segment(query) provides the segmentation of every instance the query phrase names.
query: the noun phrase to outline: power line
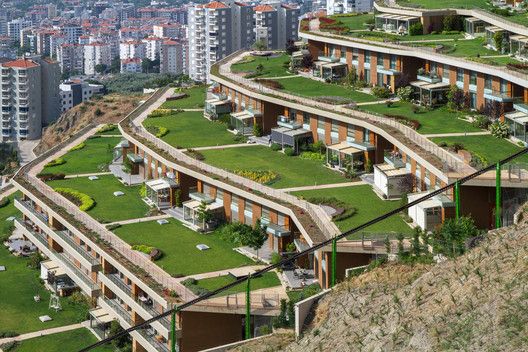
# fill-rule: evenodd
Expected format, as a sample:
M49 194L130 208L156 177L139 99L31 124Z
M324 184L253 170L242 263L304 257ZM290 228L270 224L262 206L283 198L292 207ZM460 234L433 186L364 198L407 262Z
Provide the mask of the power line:
M344 238L349 235L362 230L368 227L386 219L407 209L446 191L454 187L456 183L462 184L489 171L495 170L497 164L502 166L518 157L528 153L528 147L496 163L486 167L432 192L411 202L340 234L331 239L324 241L281 261L275 264L270 265L249 275L239 278L233 282L178 306L141 323L124 330L122 332L106 338L80 350L80 352L86 352L100 346L104 345L117 338L144 327L175 312L177 312L213 297L218 294L246 281L248 277L252 278L256 278L261 276L265 273L280 267L310 253L329 245L333 242Z

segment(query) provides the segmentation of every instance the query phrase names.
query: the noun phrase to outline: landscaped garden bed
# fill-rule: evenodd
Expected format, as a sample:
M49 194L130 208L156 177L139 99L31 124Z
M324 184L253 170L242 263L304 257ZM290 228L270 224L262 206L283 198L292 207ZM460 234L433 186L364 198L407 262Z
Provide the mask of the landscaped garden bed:
M181 282L197 295L201 295L206 294L235 281L237 279L232 275L224 275L210 278L196 280L192 278L187 279ZM281 283L275 272L268 272L259 277L251 280L251 290L253 291L266 288L280 286ZM219 296L221 296L243 292L246 290L246 283L244 282L228 289L220 293Z
M196 109L204 107L204 102L206 98L206 85L201 85L188 88L175 88L175 94L184 93L186 96L182 98L173 100L169 100L162 104L161 108L172 109Z

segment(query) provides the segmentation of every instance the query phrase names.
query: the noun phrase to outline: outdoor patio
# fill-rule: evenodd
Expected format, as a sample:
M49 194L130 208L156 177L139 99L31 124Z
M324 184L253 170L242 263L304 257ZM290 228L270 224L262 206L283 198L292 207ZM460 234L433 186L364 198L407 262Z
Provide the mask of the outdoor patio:
M319 282L315 276L314 270L306 269L295 269L293 270L285 270L282 275L290 289L300 289L310 285Z

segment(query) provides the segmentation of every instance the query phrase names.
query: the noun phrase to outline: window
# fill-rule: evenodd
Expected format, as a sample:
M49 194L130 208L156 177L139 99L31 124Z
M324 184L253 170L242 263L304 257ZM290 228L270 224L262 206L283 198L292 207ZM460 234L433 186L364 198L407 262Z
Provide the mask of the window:
M487 75L485 75L485 89L487 89L491 90L492 88L492 80L491 76Z
M365 51L364 53L365 59L364 58L365 62L366 63L370 63L370 51Z
M269 222L270 216L270 209L266 207L263 206L262 209L261 214L261 218L263 219L267 219Z
M364 79L367 84L370 85L371 81L371 73L370 69L364 69Z
M295 119L296 117L297 112L296 109L289 108L288 111L288 117L290 117L290 119Z
M473 71L471 71L470 74L470 85L476 85L477 83L477 73Z
M348 125L347 130L347 140L351 141L355 141L355 129L353 125Z
M223 199L224 191L221 189L217 189L216 194L216 201L223 201Z
M500 85L500 92L503 94L507 94L508 92L508 82L506 80L502 79L501 78Z
M324 130L325 128L325 118L323 117L318 117L317 128L320 129Z
M353 48L352 53L352 61L358 61L358 57L359 57L358 53L358 49L357 48Z
M384 62L384 57L383 53L379 53L378 51L377 56L377 66L382 66L384 65L383 60Z
M390 69L396 70L397 68L397 57L395 55L391 55L390 58Z
M459 69L458 67L456 76L457 82L462 82L463 84L464 78L464 70L460 68Z
M338 122L336 121L332 121L331 126L331 132L336 133L338 133L339 127Z
M363 139L365 143L369 143L370 141L370 132L369 130L364 128L363 131Z
M310 116L307 112L303 112L303 123L304 125L308 125L309 127L310 123Z

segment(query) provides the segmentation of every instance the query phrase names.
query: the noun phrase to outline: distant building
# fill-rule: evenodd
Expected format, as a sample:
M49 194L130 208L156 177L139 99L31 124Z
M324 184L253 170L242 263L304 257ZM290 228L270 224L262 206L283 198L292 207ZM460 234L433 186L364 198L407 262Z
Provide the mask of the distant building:
M61 108L62 112L64 112L83 102L90 100L94 94L104 94L104 85L90 84L85 82L75 81L68 81L63 83L59 85L60 92L61 104Z
M106 43L92 43L84 45L84 73L88 75L92 75L96 74L96 65L105 65L108 67L111 63L112 58L111 53L111 46Z
M1 140L5 141L14 140L37 139L41 137L42 127L46 126L56 120L60 113L60 98L59 93L60 71L58 63L36 57L18 59L0 64L0 86L2 91L1 108L2 119Z
M160 68L160 73L166 73L179 75L185 73L184 68L184 48L181 42L173 40L165 40L161 45Z
M18 18L11 21L7 23L7 35L17 42L20 42L20 31L25 28L33 26L32 25L32 21L26 20L22 18Z
M135 58L139 58L140 60L146 57L146 44L142 41L129 40L127 41L121 41L120 46L119 56L121 60Z
M57 57L62 73L66 73L79 74L84 71L84 47L79 44L70 44L66 43L59 46L58 54Z
M137 58L131 58L121 59L120 64L120 72L123 73L141 73L142 71L142 61L141 59L136 57Z
M341 14L357 12L368 12L372 11L373 5L374 0L326 0L326 9L327 15Z

